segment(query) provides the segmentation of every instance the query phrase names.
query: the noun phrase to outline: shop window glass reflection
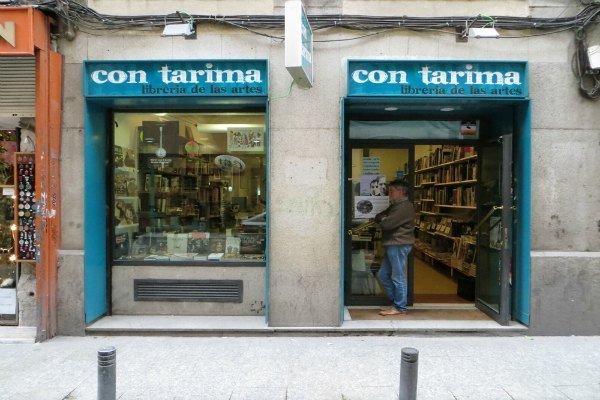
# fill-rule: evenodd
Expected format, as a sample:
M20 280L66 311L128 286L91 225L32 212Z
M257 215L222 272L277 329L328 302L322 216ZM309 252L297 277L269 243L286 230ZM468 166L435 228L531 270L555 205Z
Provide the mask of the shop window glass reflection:
M198 262L207 261L263 263L266 238L266 203L264 199L266 180L265 113L115 113L114 138L112 153L113 175L113 222L114 232L113 259L117 262Z

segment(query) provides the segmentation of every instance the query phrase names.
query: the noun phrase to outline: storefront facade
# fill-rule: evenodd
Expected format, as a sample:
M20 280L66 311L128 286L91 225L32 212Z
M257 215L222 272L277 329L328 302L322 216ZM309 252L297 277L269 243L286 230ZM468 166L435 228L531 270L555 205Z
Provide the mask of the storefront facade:
M70 201L61 218L62 251L59 278L59 334L83 334L87 324L106 314L263 315L269 327L337 327L344 323L344 307L349 305L346 284L347 198L347 144L350 122L369 112L373 120L386 115L385 107L391 106L388 93L359 94L348 85L354 72L361 70L357 80L364 81L374 69L353 69L349 60L394 63L401 71L412 62L439 66L446 61L466 66L493 59L499 66L512 62L524 66L523 82L528 82L521 93L506 91L491 97L400 94L394 102L396 121L405 121L436 107L425 120L440 120L441 105L478 109L481 115L504 114L512 127L516 204L514 215L517 263L510 291L519 302L507 316L528 326L532 334L594 334L600 321L593 311L600 303L597 285L600 245L597 225L600 190L593 183L599 167L592 162L599 154L598 105L580 97L570 69L569 32L512 39L456 41L453 36L432 32L395 31L349 41L335 41L355 34L338 28L317 33L318 39L332 41L314 44L314 85L306 91L293 86L284 62L284 45L275 38L267 38L231 27L207 25L195 41L177 37L160 37L160 32L127 31L99 36L78 32L73 41L61 40L59 46L66 58L62 134L62 202ZM118 233L109 227L106 209L114 211L114 198L106 181L114 171L107 163L116 132L123 126L125 114L177 113L189 121L190 115L211 111L264 114L265 148L265 214L266 241L264 265L221 267L198 261L194 266L134 265L118 262L109 249ZM123 88L139 88L142 64L176 63L194 63L170 70L207 70L198 64L240 63L234 68L245 72L244 63L262 63L265 93L193 95L178 93L125 93ZM133 299L135 279L243 280L244 293L242 302L178 304L151 307L118 300ZM505 5L473 3L462 14L484 14L526 16L540 10L518 0ZM258 1L249 14L276 14L282 12L281 5ZM341 14L365 14L358 2L349 1L335 9ZM127 7L116 10L101 1L88 5L102 13L129 14ZM93 93L111 78L119 88L109 93ZM397 14L382 7L368 10L369 15ZM440 5L434 15L453 14L450 5ZM317 6L307 8L310 15L328 11ZM257 185L237 183L256 195ZM236 171L228 173L235 193ZM580 193L576 205L570 193ZM93 75L100 83L89 87ZM186 10L191 13L209 13L205 10ZM363 147L377 147L374 141ZM425 11L413 9L415 16ZM375 73L375 82L383 78Z
M55 336L57 328L57 251L60 247L60 173L59 168L63 57L53 49L50 34L52 21L40 11L29 7L3 7L0 16L1 33L0 48L2 81L0 115L3 135L2 188L3 213L2 276L2 324L36 328L33 333L39 341ZM8 173L15 174L11 179L5 179Z

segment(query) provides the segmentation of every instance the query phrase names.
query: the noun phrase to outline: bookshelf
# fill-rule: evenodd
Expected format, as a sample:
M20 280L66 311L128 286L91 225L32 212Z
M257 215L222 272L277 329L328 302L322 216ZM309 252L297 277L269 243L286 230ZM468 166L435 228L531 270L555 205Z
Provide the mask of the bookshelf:
M476 224L475 220L477 207L476 195L478 156L472 146L443 145L437 147L415 161L415 180L416 238L415 249L417 256L427 262L446 266L452 272L457 271L466 276L476 276L475 260L475 241L473 229Z
M218 169L212 166L209 155L202 155L192 158L181 156L166 156L171 161L162 165L151 165L155 155L140 154L138 175L139 221L139 227L142 232L148 227L159 229L174 225L189 225L193 220L206 221L208 229L217 229L223 227L223 214L224 188Z

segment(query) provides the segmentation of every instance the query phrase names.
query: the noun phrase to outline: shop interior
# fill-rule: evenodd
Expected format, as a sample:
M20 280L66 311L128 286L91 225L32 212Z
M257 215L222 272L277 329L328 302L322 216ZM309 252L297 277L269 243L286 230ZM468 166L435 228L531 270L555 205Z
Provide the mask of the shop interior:
M34 180L35 146L35 119L31 117L0 117L0 325L18 325L17 285L21 268L34 265L35 259L35 184Z
M415 243L412 255L412 295L414 303L474 303L474 279L476 275L476 240L473 229L477 222L476 192L477 178L477 155L473 146L428 144L410 146L410 149L352 149L352 158L355 210L352 240L352 295L384 296L383 288L375 277L385 251L380 241L381 233L378 225L369 223L371 216L388 207L387 184L394 179L404 179L411 190L411 197L415 210ZM364 174L365 164L374 160L379 163L379 174ZM409 174L409 155L412 151L415 160Z
M112 257L115 264L210 262L264 263L266 236L266 147L265 114L245 112L207 112L201 113L179 112L115 112L113 141L111 150L113 190L113 242Z

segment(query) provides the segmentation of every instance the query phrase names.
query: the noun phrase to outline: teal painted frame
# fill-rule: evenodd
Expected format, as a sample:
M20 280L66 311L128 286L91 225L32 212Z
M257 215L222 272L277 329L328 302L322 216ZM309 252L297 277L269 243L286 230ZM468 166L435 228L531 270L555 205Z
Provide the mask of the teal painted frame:
M107 261L106 198L107 194L106 175L106 153L107 149L106 126L107 116L105 107L87 100L85 104L84 159L84 262L84 288L85 322L88 323L92 322L108 312L107 281Z
M389 98L424 99L479 99L483 100L488 99L527 99L529 96L529 67L528 62L520 60L405 60L383 59L347 59L346 64L347 77L346 82L347 98L364 97L385 97ZM448 64L488 64L490 65L495 64L499 66L506 66L510 64L520 64L523 68L523 81L522 86L524 90L522 95L501 96L499 95L481 95L477 96L471 95L454 95L450 96L436 95L419 95L387 93L382 92L378 93L375 89L370 93L350 94L351 87L350 68L351 63L393 63L410 65L419 64L429 64L433 65ZM455 86L462 86L467 87L476 85L459 84Z
M510 104L514 106L513 114L514 118L513 126L516 136L513 151L514 172L517 177L516 184L516 225L515 246L513 260L515 265L513 278L514 282L511 293L512 311L512 317L527 325L530 319L530 274L531 262L530 258L531 226L531 105L530 99L500 98L420 98L373 96L371 97L346 97L342 99L341 110L342 167L341 171L342 186L340 204L344 205L344 177L347 166L345 160L346 114L346 106L355 102L369 103L392 102L396 103L425 104L438 103L446 105L455 104L461 104L466 105L481 102ZM340 219L342 238L340 250L342 255L340 268L341 272L341 293L342 297L341 320L344 321L344 300L345 296L344 283L345 278L344 223L345 214L342 209Z
M269 293L269 257L268 253L269 245L269 197L269 118L268 85L269 67L268 60L263 59L245 60L247 61L265 61L266 91L265 96L213 96L193 97L189 96L149 97L140 96L134 97L86 97L84 109L84 269L84 300L85 324L91 323L109 312L108 291L107 212L106 208L107 198L107 133L110 114L113 108L130 108L138 110L164 108L194 109L198 107L211 108L218 108L224 104L231 106L265 105L265 111L267 180L265 189L267 201L267 232L265 277L266 287L265 321L268 325ZM103 63L118 62L106 59ZM84 86L87 78L83 73ZM199 60L205 62L210 60ZM233 60L243 62L244 60Z

